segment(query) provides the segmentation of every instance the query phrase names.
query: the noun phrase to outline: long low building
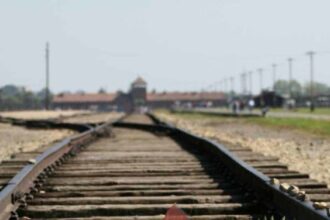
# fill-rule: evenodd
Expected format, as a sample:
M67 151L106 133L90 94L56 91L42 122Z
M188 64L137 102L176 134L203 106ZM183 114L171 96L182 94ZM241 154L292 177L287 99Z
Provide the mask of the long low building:
M153 109L160 108L185 107L194 107L211 106L216 107L225 105L226 101L224 94L221 92L163 92L159 93L155 92L147 92L147 83L139 76L131 85L131 87L128 93L119 92L115 93L86 93L75 94L63 93L55 96L52 101L52 107L59 109L87 109L105 111L120 111L129 112L143 108L149 108Z

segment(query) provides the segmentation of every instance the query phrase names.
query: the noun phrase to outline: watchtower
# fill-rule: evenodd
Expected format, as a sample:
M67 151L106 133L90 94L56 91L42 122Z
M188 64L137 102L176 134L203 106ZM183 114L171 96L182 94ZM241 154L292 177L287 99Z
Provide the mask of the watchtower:
M140 107L146 106L147 85L147 84L143 78L139 77L131 84L131 88L130 93L131 95L134 108L136 110Z

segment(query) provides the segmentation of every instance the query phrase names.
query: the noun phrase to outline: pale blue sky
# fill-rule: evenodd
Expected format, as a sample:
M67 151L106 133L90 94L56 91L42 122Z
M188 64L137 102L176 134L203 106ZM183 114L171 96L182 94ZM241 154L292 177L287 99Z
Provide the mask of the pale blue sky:
M330 83L330 29L328 24L330 20L330 0L179 0L129 0L4 0L0 0L0 86L10 83L24 85L33 90L40 90L44 84L44 45L48 39L51 44L51 89L57 92L64 90L75 91L81 89L88 91L96 91L103 86L109 91L120 89L126 90L129 83L138 75L144 76L150 87L159 90L199 90L226 77L235 76L238 89L238 75L244 70L255 70L261 67L265 68L264 84L269 87L271 82L271 65L274 61L279 64L278 73L279 78L287 78L288 69L286 59L290 56L294 57L294 77L303 82L309 79L309 65L306 51L313 50L323 52L316 56L316 80ZM260 87L256 73L254 79L255 91Z

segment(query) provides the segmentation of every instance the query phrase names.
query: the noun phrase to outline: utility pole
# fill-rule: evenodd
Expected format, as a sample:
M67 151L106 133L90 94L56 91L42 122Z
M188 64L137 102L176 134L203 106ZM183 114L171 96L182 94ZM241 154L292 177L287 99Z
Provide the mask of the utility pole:
M230 87L229 96L228 96L230 100L232 100L234 96L234 77L231 77L227 79L231 82L228 83L230 83Z
M246 95L247 91L246 84L246 77L247 75L244 71L241 75L242 79L242 94L243 96Z
M249 88L251 98L252 96L252 91L253 89L252 86L253 88L252 83L252 73L254 72L251 71L247 74L249 74Z
M45 55L45 66L46 80L45 97L45 109L48 110L49 108L50 100L49 81L49 54L50 56L49 47L49 42L46 42Z
M275 89L276 81L276 74L277 64L272 64L273 74L273 107L276 107L276 99L277 101L276 96L276 90L275 92L276 88Z
M241 96L245 95L244 94L244 72L240 74L240 78L241 77L240 79L241 83Z
M260 106L261 106L263 107L265 103L264 102L263 86L263 69L261 68L260 67L257 71L259 72L260 82Z
M310 78L311 76L310 83L310 97L311 101L310 106L310 110L312 113L315 109L314 96L314 58L315 52L313 51L308 52L307 54L310 58Z
M288 58L289 70L289 80L288 84L289 94L290 100L292 97L292 64L293 60L292 58Z
M231 91L232 95L234 92L234 77L230 77Z
M276 76L277 64L272 64L273 74L273 90L275 94L275 90L276 88L275 89L276 81Z
M224 85L225 89L225 93L228 93L228 80L226 77L224 80L225 87Z
M217 83L214 83L213 86L213 91L216 92L217 92Z
M263 69L261 68L258 69L260 80L260 93L262 93L263 87Z

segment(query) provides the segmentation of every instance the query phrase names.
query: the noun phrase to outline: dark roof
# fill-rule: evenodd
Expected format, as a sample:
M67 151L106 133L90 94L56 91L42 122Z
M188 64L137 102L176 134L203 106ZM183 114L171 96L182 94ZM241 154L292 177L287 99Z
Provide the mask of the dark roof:
M147 101L197 101L201 100L208 101L221 100L225 99L224 93L219 92L165 92L161 93L147 93ZM85 94L61 94L54 97L53 103L92 103L109 102L113 102L117 97L121 95L120 93L89 93Z
M162 93L148 93L147 96L147 100L150 101L190 101L207 100L211 100L209 101L216 100L222 100L226 98L222 92L164 92Z
M143 87L147 85L146 81L142 78L140 77L137 78L137 79L133 81L132 86L143 86Z

